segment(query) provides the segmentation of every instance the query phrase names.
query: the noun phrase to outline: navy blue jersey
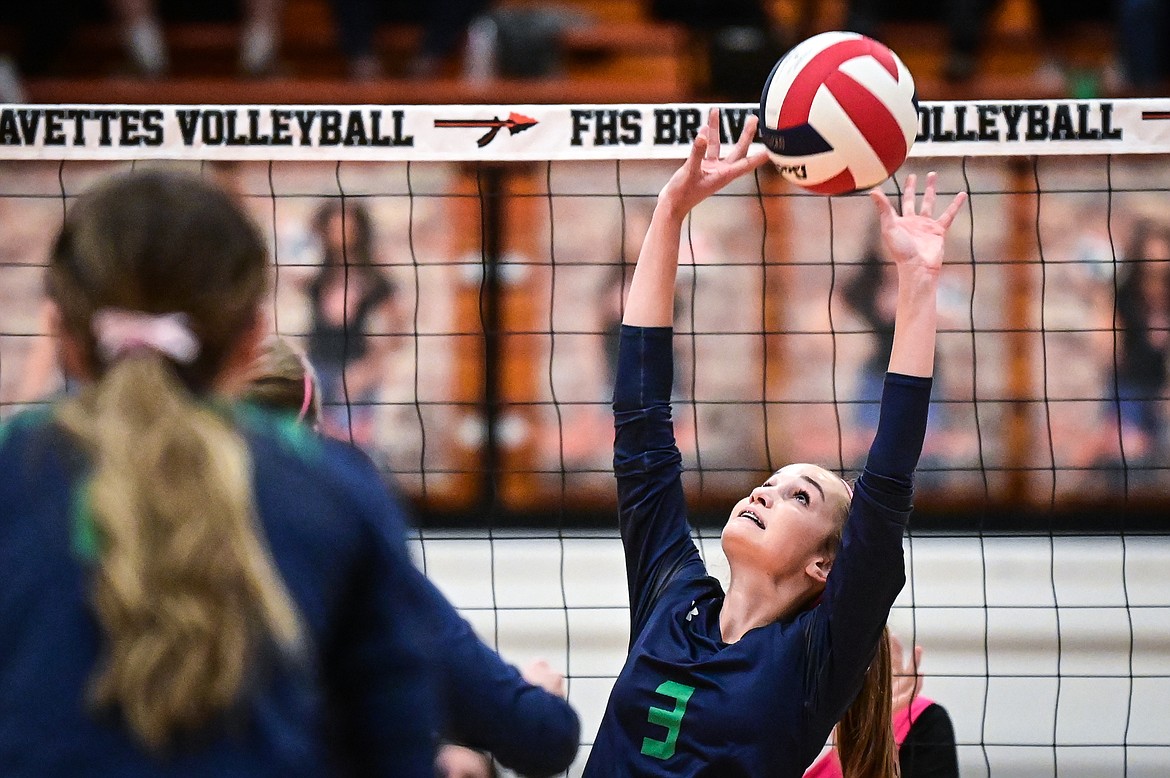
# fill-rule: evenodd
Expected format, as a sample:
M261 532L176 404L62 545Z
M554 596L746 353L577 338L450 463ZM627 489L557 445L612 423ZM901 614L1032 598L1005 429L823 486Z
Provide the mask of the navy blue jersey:
M403 527L374 471L364 469L336 445L255 411L240 413L240 424L251 454L256 511L275 564L302 617L310 650L302 663L274 661L257 668L238 709L162 758L148 757L115 715L90 713L84 695L101 649L102 633L88 606L94 542L82 498L87 466L78 449L47 413L20 417L0 428L0 766L4 776L162 775L270 776L432 776L435 717L428 667L417 639L422 621L409 605L412 567L406 553Z
M669 403L672 368L670 328L623 328L614 403L616 430L614 464L631 605L631 639L628 658L613 688L585 773L586 777L621 776L799 777L819 753L833 727L858 692L894 600L905 582L901 539L911 507L911 479L924 437L930 380L896 375L887 376L881 420L865 471L858 480L841 544L819 605L788 620L753 629L732 645L723 643L718 620L725 592L708 574L691 539L681 481L681 457L673 439Z

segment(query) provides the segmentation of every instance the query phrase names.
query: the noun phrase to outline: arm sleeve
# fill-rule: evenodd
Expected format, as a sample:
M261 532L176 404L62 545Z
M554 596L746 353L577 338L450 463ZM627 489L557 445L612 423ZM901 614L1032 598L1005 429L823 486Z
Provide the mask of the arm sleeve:
M501 764L526 776L548 776L567 770L578 751L580 728L578 717L565 700L525 681L518 671L478 638L470 626L427 578L418 572L413 583L431 628L428 639L439 666L439 695L445 717L444 736L478 749L490 751Z
M822 727L835 724L856 695L892 606L905 581L902 538L912 505L912 480L925 436L931 379L889 373L886 377L877 432L864 470L855 487L850 511L820 606L813 610L810 620L810 659L809 702L811 717Z
M931 704L915 720L899 750L899 761L902 778L958 778L959 774L955 736L952 723L946 710L938 704Z
M674 441L670 402L673 373L672 330L668 328L641 328L622 325L613 405L615 418L614 469L618 487L619 521L624 550L631 607L631 643L636 639L662 589L685 566L692 566L698 576L706 573L690 535L681 481L681 455Z
M420 639L425 624L410 591L415 570L406 552L402 519L378 489L371 488L362 503L366 513L364 551L350 582L325 654L323 670L333 699L334 729L343 761L358 775L433 777L434 737L437 725L430 663L425 660Z

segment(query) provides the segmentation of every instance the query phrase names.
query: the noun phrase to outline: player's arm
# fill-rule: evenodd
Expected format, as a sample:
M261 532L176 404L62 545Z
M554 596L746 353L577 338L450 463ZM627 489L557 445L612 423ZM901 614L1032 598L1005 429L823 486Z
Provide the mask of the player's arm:
M655 210L638 258L627 299L623 324L644 327L669 327L673 325L675 290L681 231L685 219L693 208L737 178L757 168L768 159L764 153L749 156L747 152L756 133L757 119L753 114L747 118L740 138L725 157L720 158L719 111L712 110L707 124L699 130L687 159L659 193Z
M568 769L578 750L580 729L579 718L565 699L529 681L477 637L471 627L428 579L416 572L413 583L420 607L426 613L429 626L428 646L438 665L440 701L445 713L444 736L479 749L487 750L503 765L524 775L537 777L556 774Z
M813 691L817 713L835 721L850 701L869 663L891 607L905 580L901 538L912 508L912 480L925 436L933 367L937 311L936 298L945 234L966 198L961 192L940 217L934 219L935 175L931 173L920 211L915 209L914 176L908 178L902 216L897 214L883 193L873 194L881 220L883 245L889 258L897 264L899 284L894 343L882 398L878 428L864 470L857 483L842 543L829 575L822 604L813 621L827 645L830 660L819 664Z
M740 175L754 169L764 158L745 156L755 132L755 117L749 119L740 140L725 159L719 159L718 113L712 112L709 124L701 128L687 160L661 191L632 279L621 332L614 400L615 425L614 470L618 485L619 515L631 602L632 642L660 594L681 567L694 562L700 575L704 572L690 537L680 477L682 458L674 442L670 403L673 368L672 329L677 265L683 219L695 205Z
M434 667L423 647L424 618L410 592L415 569L406 551L403 519L383 496L380 483L372 478L367 489L355 496L362 514L363 550L340 601L347 603L338 615L324 650L326 658L324 670L332 697L333 729L343 761L360 775L433 776L434 737L438 724L434 691Z
M917 377L933 376L937 322L937 290L942 267L945 235L966 199L966 192L959 192L940 217L934 218L937 176L932 171L928 176L920 210L916 209L916 175L908 175L902 201L902 214L898 215L886 194L876 189L870 192L879 214L883 248L888 258L896 264L898 278L898 295L895 316L895 332L888 372Z
M936 703L932 703L915 720L899 749L899 760L902 778L956 778L960 775L958 765L956 741L953 725L946 710Z

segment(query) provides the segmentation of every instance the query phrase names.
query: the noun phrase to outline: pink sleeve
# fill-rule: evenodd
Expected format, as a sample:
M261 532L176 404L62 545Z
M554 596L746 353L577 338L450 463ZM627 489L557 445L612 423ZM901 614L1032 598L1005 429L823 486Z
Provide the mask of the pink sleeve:
M925 709L935 703L931 699L921 696L916 696L908 707L896 712L893 719L894 738L896 745L900 748L907 736L913 723Z
M914 698L910 706L895 713L893 719L894 738L896 746L900 748L906 738L913 723L925 709L935 703L931 699L920 696ZM804 774L804 778L842 778L842 771L836 749L833 748L821 756Z
M823 755L804 773L804 778L842 778L842 770L835 746Z

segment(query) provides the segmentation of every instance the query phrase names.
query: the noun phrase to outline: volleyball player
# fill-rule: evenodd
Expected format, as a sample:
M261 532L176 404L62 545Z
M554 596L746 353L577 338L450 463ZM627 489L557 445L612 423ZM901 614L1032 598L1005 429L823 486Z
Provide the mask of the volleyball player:
M719 159L718 113L712 112L708 125L700 130L688 159L661 190L627 298L614 400L616 432L614 462L631 605L631 637L628 657L612 691L586 770L585 776L801 776L851 703L890 690L862 686L869 667L888 680L890 664L874 657L891 605L904 583L902 535L911 508L912 476L924 437L934 352L937 287L945 233L965 198L960 194L938 220L934 219L935 177L929 176L920 211L915 206L915 178L909 177L900 217L882 193L875 192L885 251L898 267L899 288L894 341L883 398L881 417L865 470L853 488L835 474L811 464L788 464L749 492L734 506L721 537L732 575L726 592L709 576L689 535L677 447L670 424L672 312L680 233L686 214L702 200L765 161L746 155L757 126L752 118L728 157ZM862 742L840 744L845 764L851 747L867 757L851 778L894 775L889 696L875 705Z
M419 621L409 607L410 566L400 518L386 501L376 474L358 468L341 445L322 440L313 450L289 451L276 427L253 415L239 415L216 394L240 381L263 334L268 261L263 237L229 195L196 177L156 171L110 179L76 200L53 246L46 283L64 370L83 384L79 392L39 413L20 415L0 429L0 767L5 776L153 775L280 776L362 775L432 776L435 717L423 650L412 642Z
M564 677L541 660L518 671L478 638L471 627L427 577L412 570L412 592L427 629L424 645L437 666L436 683L442 722L441 734L445 739L491 753L502 765L532 778L560 773L570 766L578 751L580 728L578 716L564 698ZM311 364L281 338L273 338L263 348L243 393L245 400L284 416L284 423L293 425L285 437L291 441L303 437L303 430L315 428L320 418L320 394ZM440 750L439 766L456 763L456 746L446 745ZM350 449L354 458L366 459L359 448ZM398 503L394 492L387 492L386 499ZM475 760L464 754L464 762Z

